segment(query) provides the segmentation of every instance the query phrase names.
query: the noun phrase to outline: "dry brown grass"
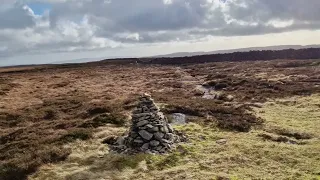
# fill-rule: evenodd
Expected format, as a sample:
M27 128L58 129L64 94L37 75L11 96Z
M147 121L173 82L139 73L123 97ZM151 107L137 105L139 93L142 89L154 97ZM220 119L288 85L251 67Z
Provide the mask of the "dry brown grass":
M177 179L232 179L236 180L245 179L307 179L314 180L320 178L319 153L320 148L318 127L314 126L319 120L319 112L316 105L320 98L319 94L308 97L297 97L293 100L289 100L290 104L285 105L280 102L268 102L261 108L256 109L257 115L264 117L266 121L265 128L255 129L248 133L237 133L229 131L224 131L211 124L211 126L206 126L192 123L182 126L174 127L185 133L188 136L189 142L178 145L177 150L172 153L165 155L157 155L151 156L142 154L129 156L109 153L107 146L101 146L101 138L106 137L112 134L120 134L126 129L112 127L102 129L101 133L95 135L94 139L86 142L77 142L67 145L72 147L72 153L66 161L60 163L43 166L37 173L30 177L30 179L40 180L41 179L68 179L73 180L88 179L97 180L102 178L105 179ZM278 136L277 132L294 132L300 134L312 134L311 139L300 139L300 137L282 136ZM275 125L279 126L283 124L288 124L282 129L277 129L274 133ZM216 143L216 140L225 139L227 143L223 144ZM312 112L308 114L303 114L306 112Z
M309 65L285 66L286 61L258 62L248 62L234 63L230 62L195 65L169 66L144 65L140 66L130 65L110 65L82 66L72 65L62 68L32 67L1 69L0 76L0 132L1 138L0 157L2 169L0 178L13 180L12 175L19 175L19 179L23 179L26 175L35 171L38 166L44 163L56 162L65 159L71 151L67 148L62 148L64 144L74 140L88 139L97 131L97 127L109 123L120 125L127 124L123 117L127 117L139 93L144 92L152 93L156 101L163 104L165 112L182 112L194 116L192 121L205 126L216 124L225 129L247 131L253 126L262 122L246 111L251 109L245 104L264 100L268 97L273 99L275 94L281 92L280 96L291 96L295 94L307 94L319 92L319 65L317 60L310 61L299 61ZM194 94L195 86L210 81L225 81L228 86L222 93L234 95L236 100L232 103L221 100L204 100ZM265 87L265 82L275 86L280 86L281 90L271 90ZM280 74L291 78L283 78L269 82L268 77L275 77ZM260 73L266 73L266 76L255 77ZM295 83L299 85L299 89L295 88ZM242 80L246 80L245 84L241 84ZM99 118L108 116L112 118Z

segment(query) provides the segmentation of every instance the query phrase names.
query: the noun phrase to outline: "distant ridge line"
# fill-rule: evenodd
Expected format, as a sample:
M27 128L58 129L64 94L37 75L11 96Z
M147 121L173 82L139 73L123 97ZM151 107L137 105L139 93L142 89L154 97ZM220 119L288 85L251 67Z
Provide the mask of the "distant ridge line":
M81 67L91 66L108 65L117 65L140 64L152 64L167 65L190 64L204 63L215 62L227 62L225 61L234 62L250 61L271 60L282 59L293 60L320 59L320 48L306 48L304 49L295 49L273 50L256 50L245 52L222 53L216 54L211 54L201 55L182 57L158 57L136 58L122 58L106 59L98 61L81 63L52 64L34 65L29 65L30 66L43 66L39 69L46 68L58 68ZM28 67L28 65L23 65L24 66L10 66L13 67Z

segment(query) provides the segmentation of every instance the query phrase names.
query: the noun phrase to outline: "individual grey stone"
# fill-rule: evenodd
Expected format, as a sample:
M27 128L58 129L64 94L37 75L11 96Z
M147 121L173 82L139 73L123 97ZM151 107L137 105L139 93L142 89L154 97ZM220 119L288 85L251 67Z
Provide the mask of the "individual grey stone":
M259 108L262 108L263 106L263 104L261 103L254 103L252 104L249 105Z
M217 140L216 143L222 145L227 143L227 140L225 139L219 139L221 140Z
M147 98L151 98L151 95L147 93L145 93L144 92L143 97Z
M164 130L165 133L169 133L168 127L165 125L163 126Z
M151 140L153 136L154 135L145 130L141 130L140 132L139 130L139 134L143 139L150 140Z
M144 126L143 127L139 127L139 130L146 130L148 128Z
M291 140L290 140L286 143L291 144L298 144L298 142Z
M155 149L155 150L159 151L164 147L160 146L157 146Z
M117 138L116 144L119 145L124 145L125 143L125 138L122 136L121 136Z
M149 143L144 143L141 148L143 150L148 150L149 148Z
M144 120L142 121L138 121L140 122L136 123L136 127L140 127L145 125L149 123L149 121L148 120Z
M152 127L155 127L150 124L149 124L144 127L146 127L150 129L154 128Z
M168 149L165 147L164 147L158 152L163 153L165 153Z
M162 112L158 112L157 115L160 119L164 119L165 116L164 115Z
M229 94L226 98L226 100L230 102L234 100L234 96L230 95Z
M137 121L143 121L148 119L148 117L147 116L143 116L143 117L138 118Z
M169 140L163 139L161 140L161 144L165 145L171 143Z
M153 140L154 141L150 141L150 146L151 146L155 147L159 145L161 143L159 141Z
M171 144L167 144L166 147L168 149L172 149L172 148Z
M135 139L133 142L137 144L141 144L145 141L139 139Z
M186 115L181 113L175 113L173 114L172 115L172 120L171 124L174 125L181 125L186 124Z
M154 154L160 153L158 151L154 150L150 151Z
M153 127L150 131L154 132L158 132L159 130L159 128L157 127Z
M166 139L172 142L174 139L174 134L170 133L167 133L165 137L165 139Z
M175 132L174 131L174 130L170 124L167 124L168 131L171 133Z
M158 132L156 133L154 133L155 140L156 139L160 141L161 141L164 136L164 133Z
M169 132L167 126L162 126L160 129L161 132L168 133Z

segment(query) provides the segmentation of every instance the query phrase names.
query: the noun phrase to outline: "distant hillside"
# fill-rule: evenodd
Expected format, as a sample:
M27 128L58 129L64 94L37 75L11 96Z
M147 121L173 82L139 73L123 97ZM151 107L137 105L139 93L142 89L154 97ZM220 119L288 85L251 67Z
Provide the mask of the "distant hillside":
M99 57L101 58L86 58L76 59L68 60L60 61L56 61L49 64L66 64L81 63L94 62L99 61L104 58ZM130 57L120 56L122 57L116 56L108 58L111 59L124 58L128 58Z
M185 57L162 57L140 58L124 58L106 59L99 61L83 63L62 64L58 65L50 66L53 68L66 68L70 67L81 66L85 67L110 64L115 65L140 64L159 64L164 65L187 64L192 64L212 62L223 62L227 61L234 62L250 61L269 60L283 59L288 60L295 60L316 59L320 59L320 48L309 48L305 49L296 49L274 50L260 50L244 52L223 53L217 54L204 55Z
M309 45L305 46L299 45L278 45L280 46L275 46L257 47L241 48L237 49L221 50L205 52L201 51L197 52L178 52L164 55L160 55L154 56L152 57L177 57L196 56L202 55L217 54L229 53L238 52L245 52L259 50L276 50L293 49L297 49L316 48L320 48L320 45Z
M139 64L160 64L164 65L185 64L191 64L213 62L222 62L227 61L234 62L249 61L270 60L283 59L288 60L299 59L303 60L308 59L320 59L320 46L319 48L315 48L293 49L295 48L280 50L253 50L241 52L225 53L212 54L200 55L181 57L157 57L135 58L121 58L105 59L98 61L92 61L88 62L87 59L82 59L87 62L79 63L74 61L70 61L66 63L61 62L49 64L43 64L42 67L49 68L62 68L77 67L81 66L84 67L101 65L110 64L116 65ZM30 66L37 66L35 65L25 65L21 66L9 66L12 67L19 67L24 68ZM224 51L218 51L221 52L226 52Z
M204 55L185 57L170 57L150 58L140 59L139 62L145 64L175 64L198 63L214 62L235 61L237 62L242 61L254 61L263 60L286 59L320 59L320 48L307 48L305 49L296 49L274 50L259 50L244 52L223 53L217 54Z

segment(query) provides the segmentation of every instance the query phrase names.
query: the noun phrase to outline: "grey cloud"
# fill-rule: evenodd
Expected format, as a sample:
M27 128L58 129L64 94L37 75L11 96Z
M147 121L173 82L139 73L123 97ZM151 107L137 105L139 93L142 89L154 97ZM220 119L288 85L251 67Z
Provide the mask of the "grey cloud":
M169 5L164 4L162 0L137 0L133 1L123 0L113 0L108 3L103 0L93 0L90 2L75 3L75 2L65 4L61 4L54 6L52 11L50 14L51 22L54 26L59 19L74 17L78 15L88 14L91 15L91 22L103 27L106 30L113 29L117 31L148 31L171 30L176 30L194 27L197 26L202 26L202 22L206 19L207 12L209 11L208 7L202 6L208 2L205 0L175 0ZM78 9L73 7L78 6Z
M266 22L266 21L274 19L287 20L293 19L297 21L320 21L320 13L319 9L320 5L320 0L310 0L306 1L296 0L281 0L277 1L269 0L236 0L233 2L229 2L230 8L230 14L233 18L246 21ZM242 3L246 5L245 7L237 5Z
M41 53L46 52L60 52L69 51L70 49L88 51L93 49L110 48L112 43L127 44L141 43L146 44L168 42L197 40L208 35L217 36L244 36L285 32L305 29L320 30L320 0L310 0L306 1L298 0L186 0L172 0L172 4L164 4L162 0L63 0L19 0L21 3L15 3L9 8L0 8L0 47L6 47L0 52L0 56L9 56L29 52ZM50 14L34 18L23 6L22 2L36 2L51 3ZM270 21L277 21L284 22L292 20L293 24L283 27L274 26ZM12 32L1 35L1 30L12 29ZM30 26L30 32L22 31Z
M10 28L15 29L19 29L29 27L31 27L35 25L34 17L29 13L27 9L24 9L22 5L17 3L13 5L3 9L0 12L0 29Z
M214 30L202 29L193 30L189 31L189 35L195 35L202 36L206 35L219 36L241 36L260 35L264 34L277 33L288 32L298 30L315 30L320 29L320 23L314 23L310 24L306 23L296 23L292 25L285 27L275 27L271 25L260 24L256 25L246 26L248 25L242 25L231 23L233 24L228 24L227 26L217 29Z
M275 33L306 29L310 30L319 29L318 23L320 20L320 14L318 8L320 5L320 1L316 0L305 1L295 0L270 1L268 0L232 0L226 1L227 11L219 7L212 9L209 1L184 1L176 0L170 5L166 5L159 1L153 1L139 0L134 2L122 0L113 1L109 4L102 4L102 1L94 1L101 8L96 8L95 12L90 14L90 22L100 27L97 35L103 37L109 37L121 42L138 43L146 43L172 41L178 38L182 40L197 38L208 35L219 36L241 36L262 34ZM139 41L114 36L116 32L139 33L140 37ZM270 21L288 21L293 20L294 24L286 27L277 27L267 23ZM234 23L227 23L228 18L235 21L239 21L249 24L247 25L242 25ZM164 31L167 33L157 34L156 31ZM255 22L256 25L248 25ZM245 7L238 4L245 4Z

